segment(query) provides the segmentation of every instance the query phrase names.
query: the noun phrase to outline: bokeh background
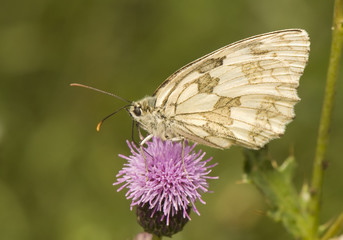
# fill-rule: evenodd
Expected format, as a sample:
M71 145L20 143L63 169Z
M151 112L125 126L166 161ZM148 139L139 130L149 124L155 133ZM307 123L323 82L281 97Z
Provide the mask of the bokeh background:
M286 1L258 0L223 1L217 0L158 1L148 0L101 0L97 1L35 0L30 1L14 0L0 2L0 239L64 239L68 240L89 239L129 239L142 230L136 222L135 214L129 210L129 201L112 184L124 161L117 154L130 154L125 140L131 138L131 120L124 110L105 122L100 133L94 129L99 120L124 104L117 99L92 91L68 86L73 82L86 84L115 93L125 98L136 100L153 93L156 87L173 72L189 62L231 42L260 33L287 28L304 28L309 32L311 39L310 60L301 81L299 92L302 101L296 105L296 118L288 127L285 136L270 143L272 156L280 162L285 159L293 147L298 166L295 181L298 187L310 180L330 46L333 1L293 0ZM175 234L174 239L233 239L237 240L280 239L292 239L279 224L274 222L264 215L268 205L252 185L241 184L243 159L241 149L237 147L223 151L202 147L219 164L211 174L221 178L210 182L210 188L215 192L204 195L207 205L197 204L202 216L192 215L192 220L181 233ZM341 127L343 116L341 107L336 103L327 158L330 162L325 178L321 222L328 221L343 210L343 191L341 151L343 128ZM342 80L338 86L337 102L342 103Z

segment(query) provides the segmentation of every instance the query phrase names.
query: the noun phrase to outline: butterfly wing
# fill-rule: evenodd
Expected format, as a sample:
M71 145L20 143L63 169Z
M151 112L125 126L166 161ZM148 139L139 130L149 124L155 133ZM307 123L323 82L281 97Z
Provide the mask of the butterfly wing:
M286 126L294 117L294 105L300 100L296 90L299 84L299 79L303 72L308 59L310 42L306 31L299 29L288 29L259 35L242 40L226 46L190 63L177 71L161 84L154 94L156 98L156 106L163 109L166 116L174 122L172 126L178 134L190 140L214 147L223 148L228 148L233 144L255 149L262 147L272 139L276 138L283 134Z

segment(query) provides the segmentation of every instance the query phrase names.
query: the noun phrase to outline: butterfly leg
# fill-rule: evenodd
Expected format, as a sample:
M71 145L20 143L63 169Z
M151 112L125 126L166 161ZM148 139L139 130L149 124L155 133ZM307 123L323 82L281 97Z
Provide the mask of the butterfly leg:
M144 140L144 138L145 138L141 132L141 129L139 124L137 122L137 126L136 124L138 132L140 141Z
M185 167L184 156L185 142L185 140L183 139L181 140L182 146L181 156L183 167L183 169L186 174L187 178L190 179L187 171Z
M132 141L136 144L134 145L139 145L139 143L135 140L134 136L134 132L135 128L136 127L140 135L138 136L141 137L140 129L138 123L133 120L132 122L132 126L131 137ZM143 138L140 138L141 141Z
M148 171L147 160L146 156L144 152L143 145L153 137L153 136L154 135L150 134L141 141L140 146L141 153L145 161L146 175L146 180L148 180ZM140 138L143 138L143 136L142 136L140 131L139 130Z
M185 141L185 139L181 137L177 137L170 139L170 140L174 142L178 142L181 141L182 147L181 153L181 157L183 169L186 174L186 175L189 180L189 176L185 166L184 157Z
M147 159L144 152L143 146L146 142L152 138L152 135L148 135L148 136L144 138L144 137L141 132L140 129L139 124L137 124L137 128L139 136L140 141L141 141L139 145L140 145L140 150L143 157L145 161L146 175L147 175L146 179L148 180L148 172L147 163Z
M151 139L152 139L153 135L151 134L147 136L141 141L140 146L141 144L141 146L145 144L145 143Z
M146 182L148 179L148 172L147 161L146 157L144 153L144 150L142 145L140 145L140 149L141 153L142 154L145 161L146 176Z

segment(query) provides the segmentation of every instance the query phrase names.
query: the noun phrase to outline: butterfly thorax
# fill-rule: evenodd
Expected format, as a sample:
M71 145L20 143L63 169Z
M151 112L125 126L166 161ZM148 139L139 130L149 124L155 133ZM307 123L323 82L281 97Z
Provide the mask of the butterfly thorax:
M131 108L130 106L129 112L133 119L137 122L139 126L145 130L150 134L159 137L164 140L178 138L179 136L172 128L173 121L169 118L163 114L163 109L155 106L156 102L156 97L148 96L136 102L133 102Z

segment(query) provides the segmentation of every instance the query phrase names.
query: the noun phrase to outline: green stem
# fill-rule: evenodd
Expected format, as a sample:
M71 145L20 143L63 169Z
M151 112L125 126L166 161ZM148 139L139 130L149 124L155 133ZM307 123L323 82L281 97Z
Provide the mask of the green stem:
M323 237L322 236L321 240L327 240L331 239L337 235L342 229L343 223L343 213L339 215L339 216L336 220L327 231Z
M318 239L319 214L320 210L320 202L322 191L322 186L325 162L324 161L328 143L328 139L332 113L334 100L335 91L339 67L339 64L342 50L343 36L343 0L335 0L332 33L332 40L330 58L326 85L324 102L322 107L322 111L317 142L316 153L314 161L311 190L312 196L309 205L309 212L311 216L312 234L311 239Z
M162 240L162 237L158 237L157 235L153 234L151 235L153 235L152 240Z

